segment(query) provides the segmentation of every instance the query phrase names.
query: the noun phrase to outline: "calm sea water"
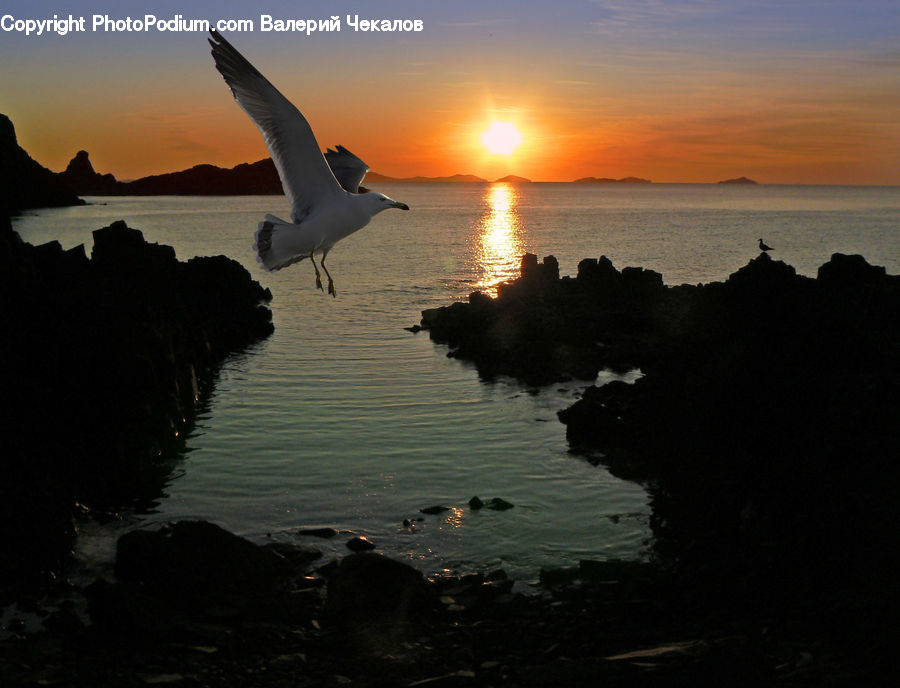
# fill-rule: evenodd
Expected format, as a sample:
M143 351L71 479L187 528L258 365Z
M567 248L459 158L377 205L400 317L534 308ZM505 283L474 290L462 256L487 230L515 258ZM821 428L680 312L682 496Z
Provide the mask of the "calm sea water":
M446 304L515 276L522 252L557 255L563 274L574 274L580 258L607 254L618 268L636 264L661 272L668 284L721 280L756 256L759 236L776 249L774 254L810 276L833 252L860 253L894 273L900 272L900 188L688 185L464 184L382 184L377 189L412 206L411 212L389 211L337 247L328 260L339 294L335 300L317 291L308 262L270 275L257 267L251 249L253 229L266 211L288 216L283 197L201 197L96 198L86 207L33 211L14 220L14 227L32 244L57 239L66 247L91 243L90 232L118 218L143 231L148 240L173 245L180 259L222 253L241 261L273 294L274 336L226 362L213 395L201 413L185 454L153 513L134 515L122 525L86 528L80 543L84 557L103 556L120 528L181 518L206 518L253 539L293 540L298 528L328 526L348 532L334 541L309 543L340 554L351 533L368 536L385 553L411 561L427 573L504 568L520 580L534 579L540 567L572 564L583 558L638 557L647 553L647 500L642 488L617 479L568 452L564 430L554 413L574 401L582 385L574 383L532 391L508 379L484 384L470 365L446 357L446 349L402 329L418 322L422 309ZM507 512L471 511L466 504L471 496L504 498L517 506ZM441 515L425 516L418 509L435 505L452 507ZM409 529L403 519L424 518Z

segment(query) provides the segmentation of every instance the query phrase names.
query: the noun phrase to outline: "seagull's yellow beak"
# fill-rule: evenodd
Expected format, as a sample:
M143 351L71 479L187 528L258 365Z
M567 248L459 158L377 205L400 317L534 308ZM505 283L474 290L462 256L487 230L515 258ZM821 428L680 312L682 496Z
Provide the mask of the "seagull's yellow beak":
M404 210L409 210L409 206L407 204L399 202L394 202L396 203L393 203L391 207L392 207Z

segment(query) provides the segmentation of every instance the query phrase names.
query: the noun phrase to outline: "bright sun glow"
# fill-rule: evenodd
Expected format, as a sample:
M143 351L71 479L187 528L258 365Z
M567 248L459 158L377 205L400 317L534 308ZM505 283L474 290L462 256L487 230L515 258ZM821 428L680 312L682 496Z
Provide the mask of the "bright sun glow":
M504 155L510 155L522 141L522 135L513 123L494 121L491 125L489 129L482 134L482 142L490 153Z

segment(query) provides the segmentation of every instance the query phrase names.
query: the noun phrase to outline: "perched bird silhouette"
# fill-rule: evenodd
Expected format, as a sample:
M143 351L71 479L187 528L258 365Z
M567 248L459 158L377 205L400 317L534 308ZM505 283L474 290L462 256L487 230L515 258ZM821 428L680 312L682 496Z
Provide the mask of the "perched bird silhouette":
M762 238L760 238L759 241L759 247L761 251L765 252L769 251L774 250L773 248L764 243Z
M410 209L406 204L395 201L380 193L369 192L359 186L369 168L363 161L342 146L323 154L306 119L252 64L215 30L211 30L210 44L216 67L224 78L238 104L259 128L280 177L285 195L291 206L291 221L287 222L269 214L259 223L254 244L258 259L267 270L278 270L309 257L315 270L317 288L322 289L322 281L314 255L321 255L321 265L328 278L328 293L336 297L334 282L325 265L325 258L337 242L364 227L378 213L389 208Z

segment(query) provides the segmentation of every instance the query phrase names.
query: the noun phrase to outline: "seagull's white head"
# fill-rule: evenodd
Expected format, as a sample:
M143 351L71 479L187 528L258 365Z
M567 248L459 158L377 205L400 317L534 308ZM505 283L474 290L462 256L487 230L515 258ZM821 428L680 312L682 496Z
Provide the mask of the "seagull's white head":
M405 203L397 202L381 193L373 192L367 192L357 196L373 216L382 211L391 208L398 208L404 210L409 210L409 206Z

